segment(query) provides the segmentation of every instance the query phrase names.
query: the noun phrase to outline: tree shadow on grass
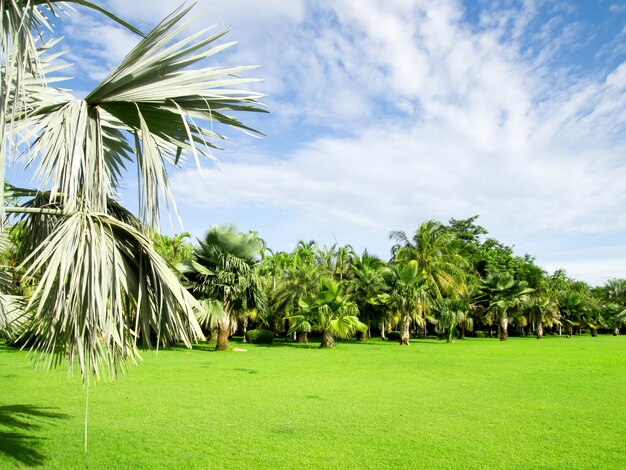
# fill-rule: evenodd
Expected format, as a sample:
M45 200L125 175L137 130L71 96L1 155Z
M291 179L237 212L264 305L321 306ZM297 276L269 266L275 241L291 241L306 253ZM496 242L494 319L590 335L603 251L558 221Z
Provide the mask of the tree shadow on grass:
M12 458L27 466L39 466L45 464L45 457L39 449L44 438L38 436L38 431L45 425L56 419L66 419L70 416L59 412L52 408L29 405L8 405L0 407L0 453Z

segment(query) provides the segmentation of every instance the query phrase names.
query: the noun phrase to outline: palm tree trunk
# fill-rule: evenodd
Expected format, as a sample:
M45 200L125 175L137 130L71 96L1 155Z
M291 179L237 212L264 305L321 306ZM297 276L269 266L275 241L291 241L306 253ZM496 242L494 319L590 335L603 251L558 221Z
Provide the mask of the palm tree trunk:
M328 331L324 331L322 335L322 339L321 341L320 348L333 348L335 345L335 343L333 335Z
M505 314L501 319L500 326L499 324L500 334L500 341L506 341L508 338L508 318Z
M246 336L248 324L248 317L244 315L243 322L242 321L243 338L243 342L246 343L247 341Z
M539 322L536 327L536 335L537 339L541 339L543 337L544 333L543 328L543 324L540 322Z
M308 342L308 335L306 331L303 331L299 333L298 338L298 342L303 344L307 344Z
M403 329L400 340L400 344L403 345L410 345L409 339L410 337L410 331L409 333L411 321L410 317L407 316L403 321Z
M218 321L218 332L217 341L215 349L217 351L225 351L229 349L229 344L228 340L230 327L230 323L228 318Z
M385 331L385 322L386 321L382 320L380 326L380 337L382 340L386 340Z
M460 326L460 330L459 339L465 339L466 328L465 323L466 322L462 322L459 326Z

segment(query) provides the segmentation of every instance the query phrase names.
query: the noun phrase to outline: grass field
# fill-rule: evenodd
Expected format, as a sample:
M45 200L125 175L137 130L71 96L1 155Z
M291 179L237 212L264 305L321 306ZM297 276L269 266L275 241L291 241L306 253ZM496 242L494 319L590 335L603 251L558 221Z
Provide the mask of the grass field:
M409 348L381 341L340 343L334 351L281 343L272 347L246 345L247 352L218 352L177 349L144 353L144 362L116 383L100 383L91 389L89 400L89 452L83 452L84 391L76 377L69 379L63 368L45 374L32 369L22 353L0 345L0 469L39 466L62 469L165 468L187 469L258 468L579 468L626 469L626 337L572 337L549 337L540 341L530 338L512 338L505 343L490 339L470 339L450 344L433 340L414 341Z

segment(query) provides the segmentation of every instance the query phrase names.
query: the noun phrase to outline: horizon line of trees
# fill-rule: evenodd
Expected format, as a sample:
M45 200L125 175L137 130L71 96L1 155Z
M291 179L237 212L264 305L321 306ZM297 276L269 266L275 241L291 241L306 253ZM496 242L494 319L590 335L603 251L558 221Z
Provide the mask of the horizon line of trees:
M594 337L599 331L617 335L626 323L626 280L614 279L597 288L571 278L562 269L550 274L537 265L531 255L516 256L511 248L488 236L488 231L477 223L478 215L464 219L452 219L446 224L433 220L424 221L412 235L399 231L390 232L394 244L388 261L364 251L360 256L348 245L321 245L313 240L299 242L291 252L273 251L256 232L241 233L232 225L214 226L196 246L184 241L189 233L170 237L159 235L155 237L157 250L166 257L187 288L205 306L201 324L216 341L218 350L228 349L228 337L236 333L245 336L250 327L263 328L307 343L310 332L321 334L321 347L333 347L335 339L357 335L362 339L370 338L374 332L382 338L396 337L402 345L410 345L410 338L436 335L451 342L468 334L499 337L504 342L510 334L543 336L547 331L568 336L587 331Z

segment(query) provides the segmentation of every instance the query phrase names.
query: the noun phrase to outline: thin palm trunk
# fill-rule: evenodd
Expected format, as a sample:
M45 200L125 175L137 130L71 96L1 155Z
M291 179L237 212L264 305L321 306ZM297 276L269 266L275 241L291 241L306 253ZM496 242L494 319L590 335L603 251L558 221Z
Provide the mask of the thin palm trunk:
M385 331L385 322L386 321L382 320L380 326L380 337L382 340L386 340Z
M410 328L411 320L409 316L406 316L403 320L403 329L400 340L400 344L403 345L410 345L409 339L410 337Z
M244 343L247 342L246 337L247 330L248 324L248 317L244 315L243 321L242 323L243 337L243 341Z

